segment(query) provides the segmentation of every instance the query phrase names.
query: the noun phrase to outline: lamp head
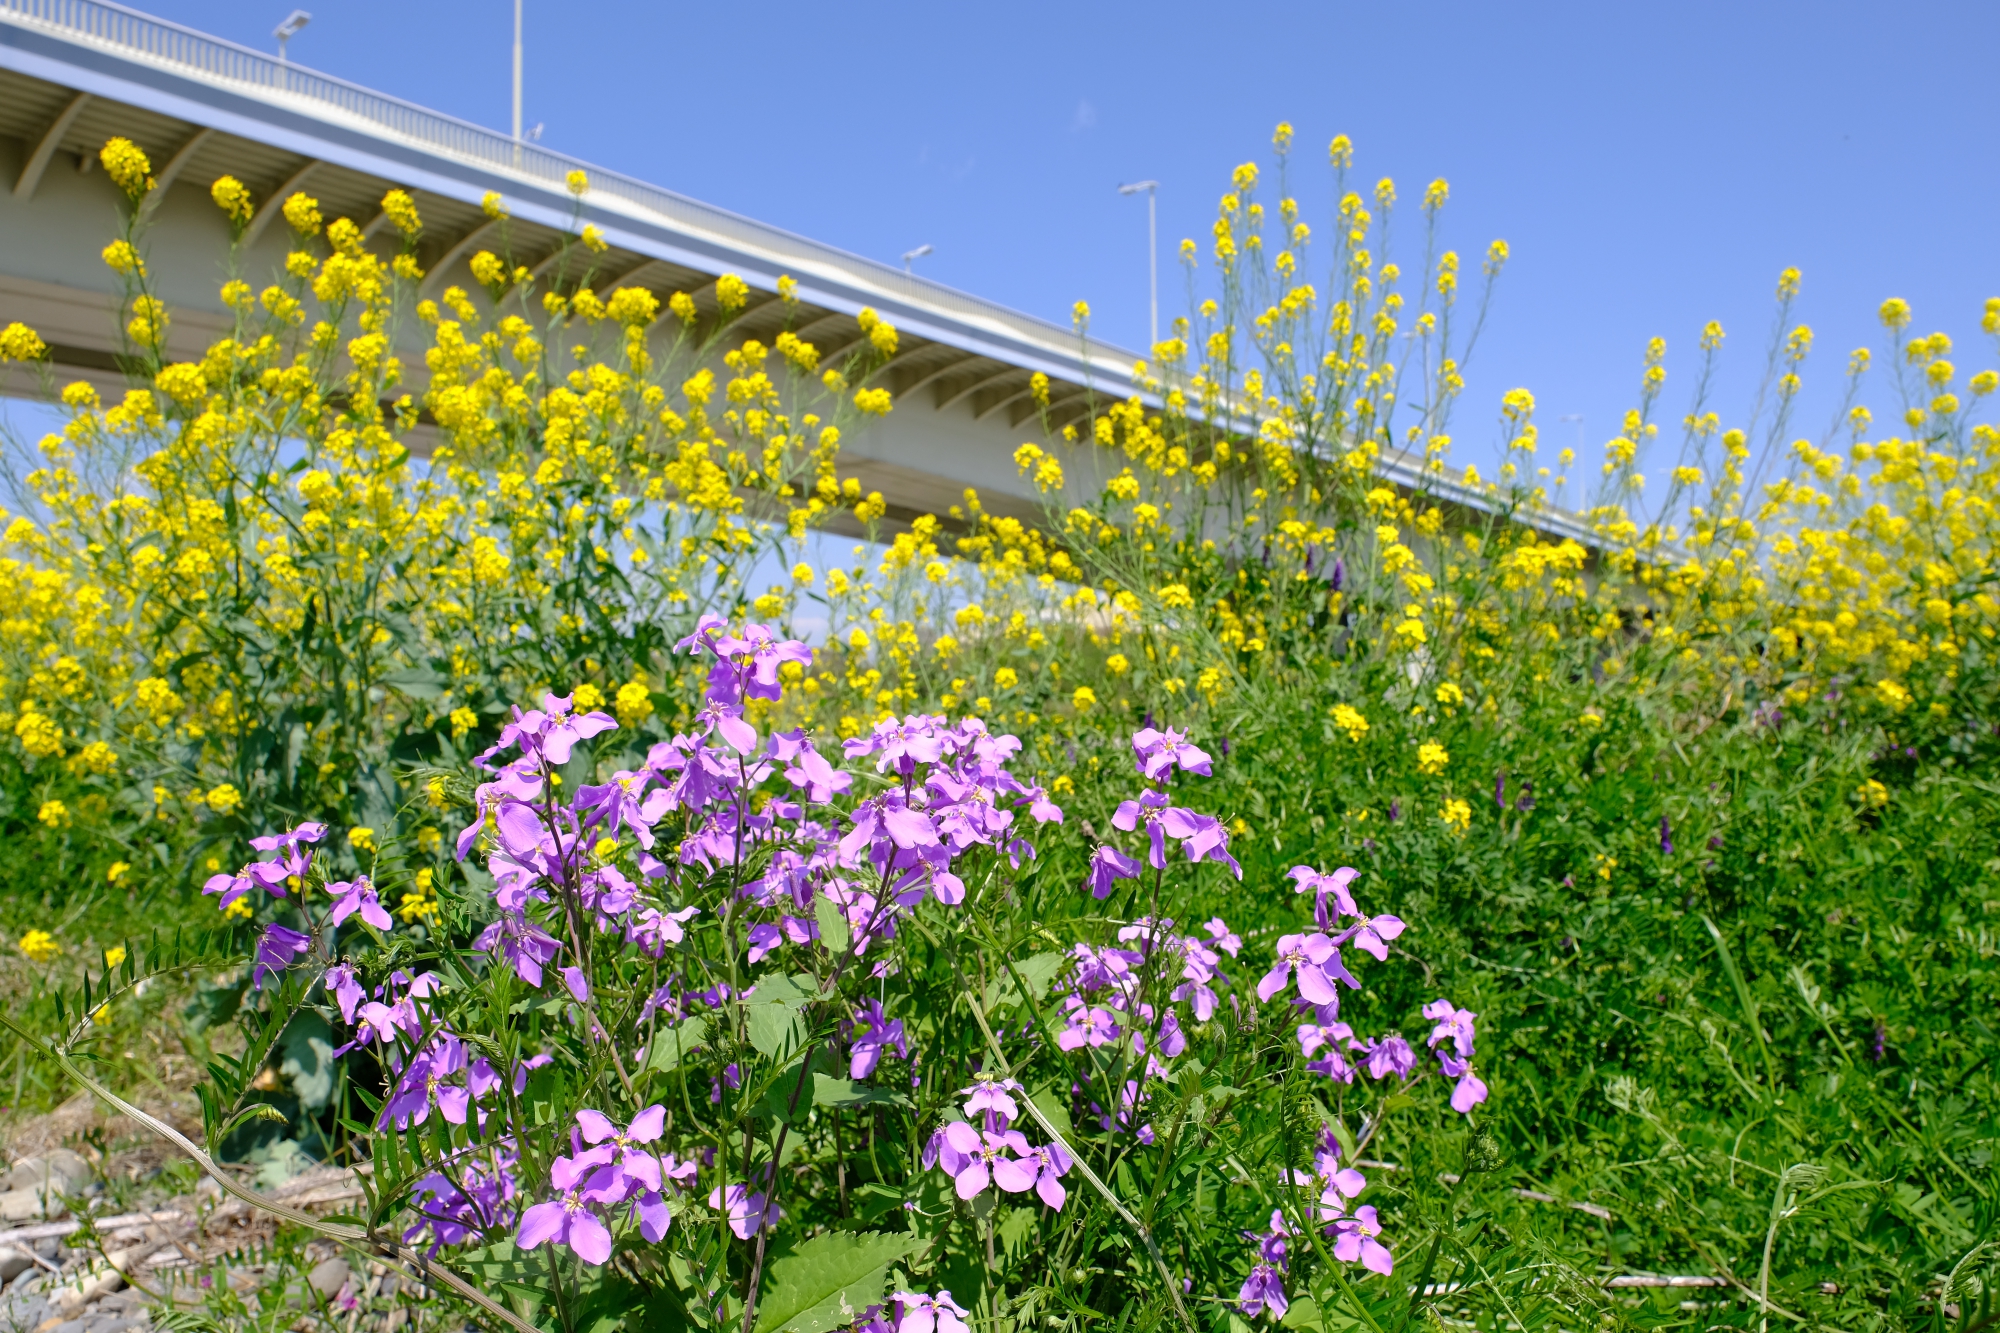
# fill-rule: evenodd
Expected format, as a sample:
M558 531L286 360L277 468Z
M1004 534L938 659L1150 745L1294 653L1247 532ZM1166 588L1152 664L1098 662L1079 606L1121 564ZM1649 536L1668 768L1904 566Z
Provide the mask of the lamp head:
M309 12L302 10L294 10L278 25L273 34L278 40L283 41L296 34L310 23L312 17Z

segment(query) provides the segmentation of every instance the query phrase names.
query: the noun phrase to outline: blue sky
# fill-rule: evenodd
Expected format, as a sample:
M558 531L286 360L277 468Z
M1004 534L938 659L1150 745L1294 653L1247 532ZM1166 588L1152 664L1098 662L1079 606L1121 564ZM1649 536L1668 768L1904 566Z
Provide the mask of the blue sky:
M1310 220L1324 220L1324 145L1337 132L1353 136L1359 177L1394 176L1408 202L1436 175L1452 182L1445 239L1470 255L1503 236L1514 254L1456 424L1462 461L1489 457L1501 391L1531 388L1550 448L1584 436L1593 459L1635 393L1645 339L1669 341L1668 420L1683 411L1700 324L1719 318L1731 336L1720 397L1725 419L1747 406L1761 367L1776 274L1790 263L1805 273L1797 314L1819 334L1800 428L1820 431L1847 351L1875 336L1874 307L1893 294L1915 305L1917 332L1950 332L1962 367L1992 364L1977 312L2000 288L2000 79L2000 4L1781 3L1116 6L1035 1L1002 7L901 4L567 5L527 0L526 124L543 123L548 146L885 261L927 242L926 275L1053 320L1088 298L1101 336L1136 348L1146 339L1145 203L1116 195L1119 181L1159 178L1163 256L1184 235L1202 237L1234 163L1263 157L1280 118L1297 126L1296 180ZM291 46L295 61L497 128L509 123L510 0L425 5L371 0L306 0L315 18ZM149 11L266 50L287 2L151 0ZM1163 321L1181 308L1179 270L1163 262Z

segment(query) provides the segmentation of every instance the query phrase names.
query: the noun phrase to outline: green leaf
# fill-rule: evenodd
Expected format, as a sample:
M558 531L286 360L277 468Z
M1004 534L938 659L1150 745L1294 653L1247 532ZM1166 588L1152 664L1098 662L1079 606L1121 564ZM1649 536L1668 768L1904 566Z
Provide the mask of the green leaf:
M279 1073L289 1080L293 1091L306 1111L317 1112L328 1104L333 1094L335 1070L331 1029L326 1019L316 1012L308 1010L299 1013L288 1027L280 1044L281 1058Z
M881 1301L887 1265L909 1254L921 1244L920 1238L906 1233L834 1231L818 1235L772 1261L759 1307L755 1333L822 1333L857 1319L864 1309Z
M1325 1327L1318 1304L1309 1296L1302 1295L1291 1303L1281 1323L1283 1328L1312 1330L1317 1333Z
M847 954L851 947L851 933L849 923L840 909L823 894L815 894L814 911L821 942L835 956Z
M909 1099L890 1089L865 1085L846 1078L836 1077L815 1073L814 1078L813 1104L822 1106L835 1107L876 1104L907 1104Z
M1060 952L1044 952L1014 963L1013 967L1030 990L1029 1000L1039 1000L1047 991L1068 955ZM1022 996L1011 975L1003 969L984 989L982 1003L989 1014L999 1007L1022 1004Z
M1028 1098L1033 1104L1065 1140L1073 1139L1073 1129L1065 1099L1057 1095L1052 1085L1043 1085L1028 1093Z
M698 1015L689 1018L675 1027L656 1035L645 1068L658 1072L670 1072L679 1067L683 1060L704 1042L708 1033L708 1019Z
M800 1010L805 1000L812 992L801 987L792 979L781 973L770 973L759 978L745 1006L746 1022L752 1047L768 1058L786 1061L804 1045L808 1033Z
M449 681L439 673L428 668L412 667L386 673L379 678L381 684L388 686L413 699L429 700L441 697L449 685Z

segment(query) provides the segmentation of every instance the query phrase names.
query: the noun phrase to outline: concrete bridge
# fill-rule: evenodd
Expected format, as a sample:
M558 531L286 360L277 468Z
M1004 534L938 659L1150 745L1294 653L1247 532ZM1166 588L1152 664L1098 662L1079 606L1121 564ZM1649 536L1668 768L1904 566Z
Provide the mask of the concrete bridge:
M393 186L412 192L426 223L418 255L428 296L453 283L476 290L469 259L500 239L479 203L490 190L507 200L511 257L534 270L553 264L576 212L563 177L585 166L592 182L581 213L611 245L594 263L600 294L623 285L690 294L704 317L716 314L715 281L723 272L742 276L754 294L731 334L770 341L787 317L775 289L784 273L799 283L791 328L831 358L866 339L854 316L870 306L899 329L899 350L876 378L896 396L892 415L847 434L841 464L889 502L891 519L944 510L973 485L997 512L1040 513L1011 460L1017 444L1040 435L1028 384L1036 371L1048 375L1058 421L1081 418L1092 394L1129 395L1133 352L1082 343L1071 330L542 148L101 0L0 0L0 323L23 320L50 342L58 374L119 385L115 279L98 255L115 230L118 194L95 160L105 140L121 134L146 149L157 178L149 230L152 266L171 311L169 354L189 359L231 327L218 296L230 231L206 190L223 173L245 181L259 207L245 237L245 274L275 272L290 244L277 207L296 189L311 193L327 217L351 216L387 254L393 242L379 200ZM30 388L17 372L9 391Z
M733 333L770 342L787 317L775 291L781 274L798 282L792 328L831 358L866 338L855 315L870 306L899 329L899 350L876 379L895 394L896 411L844 440L841 470L884 495L892 522L946 510L972 485L990 512L1037 519L1041 506L1011 460L1021 441L1039 436L1029 381L1047 374L1056 425L1083 420L1093 401L1129 396L1134 352L1080 340L1072 330L548 150L103 0L0 0L0 324L21 319L50 343L57 373L119 388L116 280L99 256L115 229L118 195L95 160L106 139L121 134L144 148L156 170L148 239L160 294L172 310L168 354L188 360L231 328L217 294L229 248L228 224L206 193L221 174L242 179L258 203L243 248L246 275L276 272L290 244L277 209L294 190L309 190L327 217L351 216L385 252L391 242L379 200L393 186L412 192L426 223L418 255L427 295L454 283L474 290L470 258L499 239L479 203L490 190L504 196L512 216L505 238L515 261L541 271L554 264L577 211L563 178L583 166L592 181L580 219L601 229L611 248L596 261L600 293L622 285L690 294L704 317L716 314L715 279L738 274L754 292ZM1480 493L1431 477L1429 489L1472 509L1487 507ZM1388 458L1382 471L1406 489L1420 481L1412 460ZM1551 513L1535 525L1590 541L1583 524ZM16 370L0 391L27 393L33 381Z

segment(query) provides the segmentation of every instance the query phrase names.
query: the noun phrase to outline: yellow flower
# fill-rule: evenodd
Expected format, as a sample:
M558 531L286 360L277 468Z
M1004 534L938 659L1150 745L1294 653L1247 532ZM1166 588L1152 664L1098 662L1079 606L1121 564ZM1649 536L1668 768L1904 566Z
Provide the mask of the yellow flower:
M461 706L452 710L449 717L452 726L454 739L461 739L478 727L478 715L469 707Z
M123 963L128 955L125 946L115 946L105 951L104 962L107 969L115 969Z
M586 225L581 233L580 240L584 247L594 253L604 253L608 251L609 245L601 230L594 225Z
M1425 742L1419 746L1418 763L1421 772L1433 776L1442 774L1449 762L1449 754L1445 747L1435 742Z
M1452 833L1457 836L1463 836L1469 829L1471 818L1471 808L1465 800L1458 798L1450 798L1443 803L1440 813L1441 819Z
M1464 704L1464 694L1460 686L1451 682L1443 682L1436 688L1434 697L1439 704L1448 707L1454 707Z
M1115 676L1122 675L1130 669L1130 661L1123 653L1113 653L1107 658L1105 663L1106 669Z
M383 211L390 221L406 239L414 240L422 230L421 218L412 196L401 189L392 189L386 193L381 202Z
M69 827L71 823L71 814L65 803L57 798L41 802L37 816L40 823L53 829L60 829Z
M1079 330L1086 326L1090 317L1090 309L1087 302L1080 300L1073 305L1073 322Z
M296 192L285 200L281 210L288 224L298 236L307 237L318 234L324 222L317 200L300 192Z
M31 929L18 941L18 946L22 953L33 961L40 963L50 961L62 952L61 947L50 933L40 929Z
M113 241L104 248L101 256L106 265L119 274L140 278L145 276L144 260L129 242L120 239Z
M1890 793L1884 784L1871 778L1855 790L1855 797L1867 808L1881 808L1888 803Z
M91 1012L90 1017L93 1024L102 1026L109 1024L111 1016L110 1005L108 1001L98 1006Z
M11 361L38 361L47 357L47 346L34 330L19 321L13 321L0 331L0 362Z
M354 826L349 829L346 839L349 845L359 852L372 852L375 848L375 829L367 826Z
M1605 721L1601 711L1594 708L1588 708L1581 713L1577 719L1580 724L1591 727L1601 727Z
M211 198L230 220L233 231L239 235L252 219L254 211L252 196L244 183L229 174L216 179L211 188Z
M46 715L36 711L24 711L15 724L14 733L25 751L32 757L60 756L63 752L62 728Z
M1018 683L1018 675L1014 668L1004 666L995 671L994 680L997 689L1006 690L1014 688Z
M222 783L209 790L203 799L210 809L219 815L227 816L235 812L243 804L243 796L236 786L229 783Z
M589 188L589 180L586 172L581 169L573 169L565 175L565 186L569 193L579 198L586 194Z
M854 402L857 409L865 415L885 416L891 411L893 406L891 392L885 388L858 389L854 396Z
M650 691L644 682L635 680L620 686L615 700L615 710L621 724L630 727L642 722L655 711Z
M1349 704L1336 704L1332 711L1332 718L1336 726L1347 734L1350 741L1359 742L1369 730L1369 724L1364 716Z
M1072 704L1075 709L1082 711L1096 705L1098 701L1093 689L1088 686L1078 686L1072 694Z
M122 137L115 137L107 141L100 153L100 160L115 185L135 202L153 188L149 161L145 153L130 140Z
M593 684L585 683L575 687L572 697L572 708L579 712L601 709L605 701L605 697L600 689Z
M125 878L131 869L131 864L123 861L115 861L108 867L106 877L108 883L114 885L121 883Z
M498 220L508 216L508 212L500 195L496 192L489 191L483 195L481 203L482 211L491 219Z
M249 920L253 915L253 909L251 901L247 895L234 900L223 912L224 919L234 919Z

